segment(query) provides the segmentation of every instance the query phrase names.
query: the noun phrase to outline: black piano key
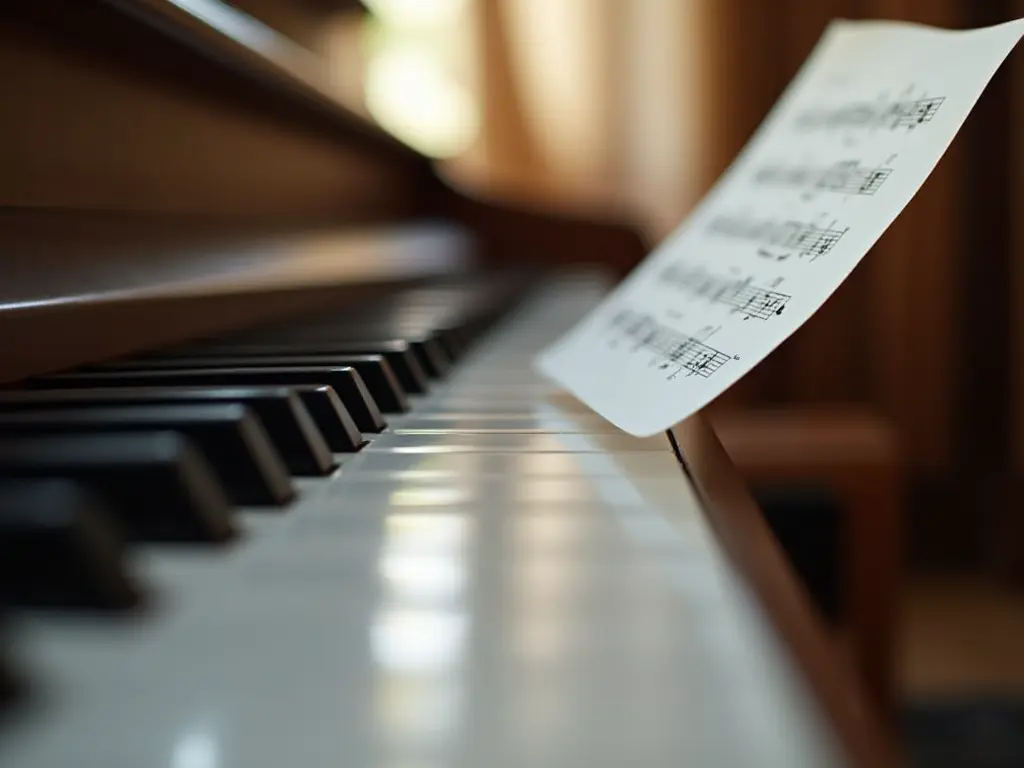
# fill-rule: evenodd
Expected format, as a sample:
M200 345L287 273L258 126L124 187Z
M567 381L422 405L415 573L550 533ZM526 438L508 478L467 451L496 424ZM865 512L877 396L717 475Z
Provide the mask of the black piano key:
M426 394L429 390L428 379L416 355L406 342L399 340L385 340L377 342L301 343L260 343L256 342L220 343L169 351L158 352L141 359L150 360L173 360L177 357L192 359L203 357L228 357L249 358L294 356L312 360L318 365L336 365L347 356L368 354L381 355L386 359L403 390L408 394Z
M329 386L296 386L295 390L316 424L329 448L336 452L354 452L359 450L366 444L358 427L347 408L333 387Z
M446 375L451 367L451 361L447 356L437 338L426 336L424 337L406 339L425 371L433 378L440 378Z
M415 355L420 365L429 378L441 378L450 370L452 362L445 351L442 343L432 329L425 330L386 323L368 322L355 319L324 329L305 328L291 329L277 333L264 333L260 339L247 338L241 341L279 345L288 349L292 355L318 348L329 349L340 344L363 346L372 346L385 342L401 341L408 345Z
M108 371L193 370L209 368L263 368L344 366L353 367L359 374L381 411L385 413L406 413L409 409L405 394L386 359L380 355L337 355L325 358L314 356L277 356L255 357L234 356L216 357L182 357L176 358L127 360L102 365L99 370Z
M457 327L439 327L434 331L435 337L449 360L454 361L460 357L464 348Z
M29 387L36 388L175 386L322 385L333 387L358 429L364 432L380 432L387 426L375 402L366 390L358 373L352 367L326 367L288 367L249 369L214 369L75 373L30 380ZM306 394L300 393L307 405Z
M235 403L247 406L256 414L291 474L299 476L322 476L330 473L335 468L331 451L309 412L293 387L262 387L212 388L168 387L69 389L0 393L0 413L40 409L67 409L150 404L170 405L174 404Z
M181 435L171 432L100 435L68 435L1 439L0 444L0 479L64 478L79 482L100 496L132 537L146 540L172 542L225 542L235 534L231 507L223 490L202 454Z
M127 567L123 535L100 500L81 486L65 480L22 480L0 482L0 588L11 605L35 608L75 608L123 610L136 606L140 601L142 593Z
M243 404L147 405L112 408L93 408L78 410L47 410L0 414L0 435L11 436L70 433L100 433L165 430L179 432L190 438L203 453L235 503L258 506L281 506L292 500L295 493L286 468L259 421Z
M386 359L382 355L350 355L339 359L337 364L350 367L357 371L366 389L382 412L399 414L409 412L409 406L403 390ZM295 358L288 362L282 358L279 365L316 365L316 362L302 362L303 358Z
M360 375L351 367L327 369L337 371L345 371L345 374L332 383L339 397L344 404L356 425L362 432L380 433L388 426L376 402L367 389Z
M424 394L429 391L428 379L416 355L406 342L398 340L386 340L381 342L364 344L340 342L337 346L337 352L343 354L371 354L380 355L386 359L404 391L409 394Z
M370 326L365 328L357 327L348 328L336 335L331 333L324 341L331 343L343 342L371 346L382 342L399 341L405 342L412 351L420 365L429 378L443 378L452 368L452 360L445 351L444 346L436 334L431 331L415 331L406 329L380 328Z
M13 704L23 693L26 686L23 680L13 669L8 659L9 642L5 631L7 622L5 612L0 612L0 717L4 716L6 708Z

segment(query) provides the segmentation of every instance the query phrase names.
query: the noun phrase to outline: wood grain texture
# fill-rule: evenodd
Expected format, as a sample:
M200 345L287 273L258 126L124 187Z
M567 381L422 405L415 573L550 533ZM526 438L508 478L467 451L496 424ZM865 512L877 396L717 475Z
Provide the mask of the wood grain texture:
M898 756L874 706L859 683L840 659L836 645L830 641L807 596L789 567L782 552L715 434L701 416L697 415L673 427L670 432L686 471L703 503L705 512L718 540L735 566L753 590L779 635L787 645L794 662L803 673L849 755L851 765L876 767L898 764Z
M777 350L778 358L786 364L787 397L802 402L837 402L853 400L860 396L863 380L859 370L861 357L849 351L863 348L858 337L860 326L855 320L859 296L858 286L859 276L855 273L804 326ZM850 17L852 10L849 0L830 0L809 4L796 0L787 0L782 6L782 60L784 81L788 83L795 75L833 18Z
M491 262L517 265L540 264L550 266L599 265L607 268L621 278L649 252L649 245L633 222L627 219L607 217L596 218L570 206L542 206L508 202L477 194L466 188L453 188L446 197L442 210L475 234L480 248L480 256Z
M1009 197L1012 209L1008 251L1010 255L1008 286L1011 292L1009 310L1010 332L1008 342L1009 410L1007 424L1011 430L1008 441L1009 475L997 494L1003 504L991 532L990 545L992 559L997 570L1018 584L1024 583L1024 523L1020 511L1024 496L1024 225L1019 212L1024 201L1024 144L1021 140L1021 131L1024 126L1024 61L1019 52L1009 62L1009 121L1013 139L1006 149L1009 159ZM1024 0L1015 0L1010 4L1013 16L1024 16Z
M1007 155L1017 152L1006 111L1020 88L1007 88L1007 73L999 73L958 137L921 190L841 288L809 322L713 406L714 410L777 405L868 404L897 425L906 456L908 485L919 512L913 523L912 549L925 560L937 562L978 562L986 539L1002 538L991 530L993 501L1004 495L1000 478L992 470L1008 453L1010 413L1015 413L1016 435L1024 434L1024 408L1009 404L1024 388L1024 366L1012 374L1007 361L1020 359L1006 333L1011 304L1008 232L1020 194L1009 190ZM834 0L818 5L782 0L752 9L722 3L714 44L724 65L706 75L720 84L715 107L724 137L731 129L723 123L757 111L753 124L789 80L830 17L899 19L952 28L988 25L1023 15L1021 3L970 3L965 0ZM964 504L983 512L965 526L961 513ZM1017 454L1024 457L1024 438L1017 437Z
M466 234L452 225L294 230L274 233L202 232L175 219L144 219L110 215L0 211L0 269L6 278L0 289L0 338L5 339L0 369L0 383L203 335L216 334L316 308L328 302L368 301L375 290L399 283L463 271L471 261Z
M1012 390L1014 394L1012 413L1012 422L1014 426L1013 449L1014 465L1018 472L1024 472L1024 355L1019 351L1024 349L1024 222L1019 215L1014 217L1011 237L1013 260L1013 325L1012 346L1015 353L1013 357ZM1011 59L1012 85L1011 119L1017 139L1010 148L1012 167L1012 190L1018 209L1024 199L1024 145L1019 138L1024 122L1024 58L1016 56ZM1016 0L1013 4L1016 15L1024 17L1024 0Z
M339 106L335 115L283 83L279 93L260 84L265 77L251 64L251 78L236 75L163 33L87 0L80 4L42 0L37 5L14 4L14 11L0 16L0 67L19 76L0 79L0 97L15 119L0 120L0 205L13 206L155 212L257 219L323 218L345 210L353 220L412 214L430 167L426 161L359 123Z
M824 488L836 498L842 510L840 556L843 614L840 619L848 638L854 662L878 710L891 717L896 711L895 673L896 629L900 588L903 572L903 462L897 433L890 423L866 409L829 406L750 411L710 418L710 422L741 476L750 484Z
M956 281L964 229L962 176L968 148L963 140L956 141L905 211L898 217L866 259L867 291L862 297L871 346L869 396L905 432L907 457L923 472L937 472L953 461L953 419L959 351L955 340L958 317ZM963 27L962 4L956 0L869 0L864 15L917 21L942 27Z
M783 43L780 31L784 18L771 3L749 3L742 0L725 0L718 3L707 43L707 78L713 81L707 92L710 96L706 150L712 158L714 172L709 179L709 184L725 170L759 125L786 83L782 50ZM714 409L731 409L779 399L785 387L786 377L778 356L772 355L739 381L715 402Z
M190 227L196 220L225 219L255 231L265 226L298 232L311 225L395 221L441 213L478 231L484 252L497 261L607 262L623 273L643 256L648 245L624 217L591 226L594 218L559 213L553 205L507 206L460 189L453 195L434 177L427 161L365 124L281 63L185 24L171 37L99 0L12 0L0 15L0 65L19 76L0 79L7 119L0 120L0 206L168 215ZM986 99L929 181L848 282L810 323L714 405L718 408L837 402L870 403L899 427L913 490L940 488L921 508L920 539L943 528L946 546L976 550L991 520L980 515L964 526L960 506L1000 496L1001 481L995 478L973 493L967 486L989 460L971 463L972 450L988 450L998 441L1024 463L1024 390L1019 338L992 336L1001 316L1024 325L1009 294L1010 274L1022 285L1005 236L1019 193L1003 178L1001 190L985 185L1014 136L998 129L998 109L987 110ZM723 168L769 108L831 15L903 18L951 27L1024 9L1008 0L982 5L960 0L831 0L816 7L790 0L759 4L723 0L706 19L706 107L707 169ZM523 129L507 51L488 46L486 113L508 165L541 175L546 169ZM989 365L979 375L973 364L978 338L986 339ZM136 5L167 13L165 21L179 23L164 0L144 0ZM481 20L492 35L502 32L499 16ZM956 290L965 275L971 276L968 294ZM138 248L138 262L147 260L147 247Z

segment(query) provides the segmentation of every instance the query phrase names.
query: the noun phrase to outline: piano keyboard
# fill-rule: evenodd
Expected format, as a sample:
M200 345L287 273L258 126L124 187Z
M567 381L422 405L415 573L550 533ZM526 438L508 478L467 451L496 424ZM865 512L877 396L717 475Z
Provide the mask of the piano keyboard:
M28 768L426 766L819 766L837 764L838 749L782 647L710 533L698 501L663 436L640 440L621 434L531 372L531 356L585 313L607 288L596 276L578 275L548 280L522 299L519 282L507 280L427 286L367 301L369 308L34 380L0 395L0 569L11 603L5 634L9 664L27 685L0 726L0 764Z

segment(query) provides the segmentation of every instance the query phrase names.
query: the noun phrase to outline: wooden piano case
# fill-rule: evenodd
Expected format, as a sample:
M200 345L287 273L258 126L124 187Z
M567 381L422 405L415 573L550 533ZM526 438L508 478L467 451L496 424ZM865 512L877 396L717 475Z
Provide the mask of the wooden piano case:
M556 265L588 260L622 274L646 253L642 238L626 223L587 220L564 212L519 209L446 186L427 160L391 138L346 106L304 57L283 45L254 46L165 0L11 0L0 16L0 92L5 113L0 128L0 380L5 382L193 337L252 325L406 281L429 278L464 266L470 256L483 262ZM777 629L854 764L880 766L892 761L886 738L852 677L841 666L807 600L724 452L701 416L695 416L672 431L674 444L718 537Z

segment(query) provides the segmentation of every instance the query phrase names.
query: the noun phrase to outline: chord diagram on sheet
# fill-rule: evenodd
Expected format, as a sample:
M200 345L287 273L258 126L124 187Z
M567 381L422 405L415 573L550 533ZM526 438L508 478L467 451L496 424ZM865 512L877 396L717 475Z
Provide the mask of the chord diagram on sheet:
M624 334L637 346L655 352L661 360L658 368L662 370L676 369L669 378L673 378L680 372L707 378L729 361L730 356L689 335L684 334L656 321L653 316L628 310L621 310L612 319L611 326Z
M748 218L739 216L718 216L713 219L708 228L709 233L719 236L749 241L794 252L801 256L806 256L815 259L828 253L846 233L849 229L839 229L832 225L822 227L809 223L793 221L781 221ZM783 260L787 257L781 254L777 259Z
M807 130L847 128L886 128L892 130L903 128L912 129L920 125L931 121L945 100L945 96L872 103L868 102L851 103L837 107L822 108L805 110L797 116L796 124L799 129Z
M886 167L863 167L856 161L842 161L827 167L821 168L802 166L768 165L761 167L754 175L755 183L766 185L794 187L807 190L824 191L850 195L874 195L894 170Z
M745 319L767 320L776 315L782 314L791 296L780 292L766 289L754 285L751 278L740 279L710 273L701 268L692 268L677 264L665 268L660 275L661 280L696 297L704 298L713 303L730 307L733 313L742 314Z

